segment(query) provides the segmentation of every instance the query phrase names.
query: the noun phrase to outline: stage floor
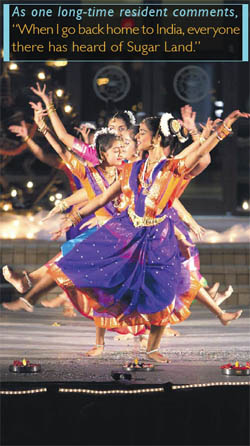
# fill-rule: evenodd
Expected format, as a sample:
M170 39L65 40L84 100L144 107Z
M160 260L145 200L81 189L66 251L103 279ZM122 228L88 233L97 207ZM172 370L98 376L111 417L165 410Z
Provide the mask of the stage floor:
M80 316L70 319L63 317L61 309L49 309L37 306L34 313L19 312L15 313L1 308L1 356L0 369L2 385L6 382L92 382L112 382L111 371L123 371L123 365L136 357L149 363L146 356L140 348L138 339L123 341L114 341L115 333L107 332L106 339L105 352L102 357L94 358L83 357L83 353L92 347L95 341L95 328L93 322ZM174 327L180 331L180 337L164 337L161 344L161 351L169 356L172 362L168 364L157 364L154 370L149 372L136 372L132 374L134 384L158 384L170 382L174 384L193 384L217 382L249 382L249 376L226 376L221 373L220 366L229 362L234 363L237 359L241 365L250 360L250 347L249 343L250 325L250 310L245 308L240 319L225 327L210 313L206 310L194 308L190 318L183 323ZM15 360L24 358L36 363L41 363L42 371L36 374L15 374L9 372L9 365Z

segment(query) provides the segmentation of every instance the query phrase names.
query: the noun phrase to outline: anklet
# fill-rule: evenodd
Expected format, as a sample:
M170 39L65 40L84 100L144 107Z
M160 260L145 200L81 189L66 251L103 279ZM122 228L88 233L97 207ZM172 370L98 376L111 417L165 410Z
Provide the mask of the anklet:
M103 347L103 349L105 344L96 344L96 347Z
M32 283L30 278L27 272L25 271L23 271L25 277L28 285L28 290L32 288Z
M34 306L28 302L25 298L21 297L20 296L20 300L24 302L28 307L32 312L34 308Z
M146 351L147 354L150 354L158 351L160 349L158 348L150 351Z

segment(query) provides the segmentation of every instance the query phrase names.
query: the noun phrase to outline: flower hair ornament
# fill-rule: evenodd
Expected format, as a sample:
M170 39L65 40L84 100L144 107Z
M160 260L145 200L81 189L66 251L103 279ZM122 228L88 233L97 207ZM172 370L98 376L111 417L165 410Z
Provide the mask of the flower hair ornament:
M96 132L95 132L93 141L93 145L96 146L96 143L99 136L104 135L111 134L115 136L118 136L117 132L115 130L111 129L108 128L108 127L104 127L102 128Z
M136 125L136 120L134 115L131 111L127 110L125 110L124 113L126 113L128 115L129 119L131 125Z
M95 130L97 129L95 124L90 122L81 122L80 126L79 127L80 129L84 127L86 127L86 128L91 130Z
M175 119L171 113L164 113L161 117L159 127L164 136L167 137L171 135L178 138L179 142L183 143L187 141L188 137L184 135L182 127L180 123L177 119Z

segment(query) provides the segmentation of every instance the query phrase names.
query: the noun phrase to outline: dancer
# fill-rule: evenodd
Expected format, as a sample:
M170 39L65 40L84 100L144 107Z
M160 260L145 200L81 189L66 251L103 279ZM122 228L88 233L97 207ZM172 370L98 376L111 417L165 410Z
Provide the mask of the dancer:
M216 132L212 133L205 143L193 142L193 152L181 160L166 160L163 156L164 138L172 129L171 123L162 121L152 143L152 133L147 126L146 120L139 126L140 150L149 150L148 160L125 165L121 180L117 180L109 189L97 197L80 211L82 217L101 208L120 194L121 190L126 195L129 205L126 211L110 220L96 232L75 247L66 255L50 263L47 274L27 294L24 300L30 305L35 304L40 295L55 285L54 280L64 290L79 309L83 311L84 305L88 305L90 309L116 317L116 322L132 325L142 323L150 325L150 333L147 346L147 353L150 358L158 362L169 361L158 352L161 337L167 322L185 319L189 313L188 307L201 286L181 265L179 257L179 248L185 251L189 245L183 238L163 212L173 201L184 176L197 165L199 159L214 148L220 140L224 139L231 131L231 125L240 117L250 118L250 114L235 111L230 114ZM233 313L225 313L212 301L208 299L206 292L202 288L200 298L218 317L224 326L241 315L241 311ZM12 310L21 308L20 299L10 304L3 305ZM177 244L176 235L179 240Z
M52 96L46 94L46 83L41 90L40 83L36 83L37 88L31 87L32 92L39 96L44 103L53 128L57 136L62 143L82 158L86 159L92 166L98 165L99 161L94 144L88 144L68 133L58 115L52 101ZM117 112L108 122L108 126L111 130L115 130L118 136L122 136L123 132L126 132L133 127L136 123L135 117L131 111L126 111L122 112ZM79 131L81 129L75 128Z
M20 136L27 144L32 153L42 162L47 164L54 168L64 172L68 179L72 193L84 187L77 177L73 175L71 171L63 161L57 154L51 153L45 154L43 150L29 135L27 126L25 121L21 121L20 125L13 125L9 127L9 130L17 136ZM27 271L23 271L21 275L13 271L12 268L7 265L3 267L3 275L6 280L10 282L13 281L16 285L16 289L22 294L32 287L32 281ZM70 301L64 293L62 293L51 300L45 299L41 301L42 305L53 308L55 307L62 306L64 316L69 317L75 317L76 315L73 306ZM34 110L34 118L39 130L43 129L42 131L54 148L59 153L61 153L62 149L52 135L49 135L47 127L42 119L41 108L41 103L40 106L36 106ZM82 223L80 223L75 227L70 227L68 231L66 231L66 239L68 240L73 238L80 234L79 228ZM23 281L20 283L20 277L23 277ZM88 201L86 194L84 201ZM39 270L39 277L43 270ZM67 211L71 211L70 207Z

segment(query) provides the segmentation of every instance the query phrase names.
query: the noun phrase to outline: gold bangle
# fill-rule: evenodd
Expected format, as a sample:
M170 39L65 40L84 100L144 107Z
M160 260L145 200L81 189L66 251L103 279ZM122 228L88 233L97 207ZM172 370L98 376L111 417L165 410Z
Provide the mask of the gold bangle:
M39 132L43 134L43 135L47 135L46 134L48 131L48 127L46 126L44 127L40 129L39 128Z
M223 136L218 134L218 131L216 131L216 138L220 141L222 141L226 136L227 135L223 135Z
M61 201L56 205L59 206L60 210L61 214L62 213L70 207L67 203L65 199Z
M232 132L232 128L231 127L229 128L227 127L224 121L223 122L223 126L230 134Z
M47 112L48 114L53 112L57 110L56 109L54 105L55 104L50 104L48 108L47 107Z
M27 142L30 138L30 137L28 134L24 139L23 137L23 142Z
M82 219L82 218L81 214L77 211L75 213L75 211L71 213L68 216L68 217L70 220L73 226L76 226Z
M52 110L52 108L48 110L47 113L49 117L51 115L49 114L53 114L51 113L56 112L56 110L54 107Z

